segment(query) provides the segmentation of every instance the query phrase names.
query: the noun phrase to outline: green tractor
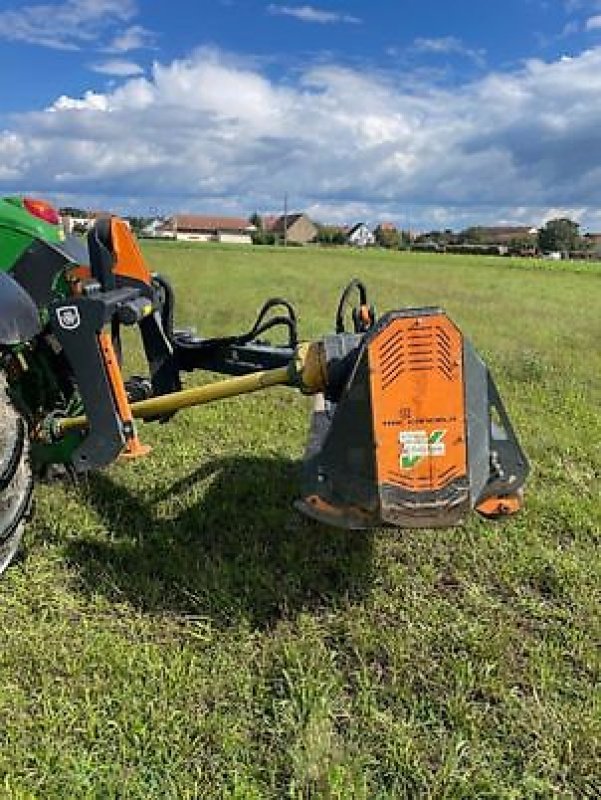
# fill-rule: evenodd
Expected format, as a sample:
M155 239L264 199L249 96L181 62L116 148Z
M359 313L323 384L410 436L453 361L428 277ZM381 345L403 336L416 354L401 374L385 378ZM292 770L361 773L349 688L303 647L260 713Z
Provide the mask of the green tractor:
M291 386L315 397L298 509L315 520L348 529L382 526L427 527L457 525L472 508L490 518L518 511L529 466L486 366L471 345L441 309L432 307L392 311L377 318L362 282L354 279L344 291L336 314L336 332L311 343L299 343L295 310L284 298L268 299L249 331L217 338L202 338L174 327L174 295L168 280L150 272L127 223L115 216L97 220L85 238L65 236L57 211L45 201L10 196L0 200L0 573L16 554L30 510L35 477L51 470L77 474L106 467L117 459L143 457L150 450L140 442L136 420L167 422L180 409L279 385ZM121 331L124 326L138 328L148 367L148 375L123 377ZM199 369L230 376L192 389L182 389L182 374ZM263 337L275 329L285 330L287 343L273 347Z

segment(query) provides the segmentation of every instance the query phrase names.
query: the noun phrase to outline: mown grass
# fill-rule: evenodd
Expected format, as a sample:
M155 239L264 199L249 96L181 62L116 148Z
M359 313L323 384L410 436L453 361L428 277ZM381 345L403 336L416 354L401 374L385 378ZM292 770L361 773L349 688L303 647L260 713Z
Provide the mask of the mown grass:
M306 337L330 330L339 289L355 274L367 280L379 309L425 303L443 305L475 342L491 366L533 465L525 513L501 525L472 518L461 530L343 533L304 521L291 509L308 419L308 400L283 389L182 413L168 426L142 429L154 452L146 461L118 465L78 486L42 486L24 557L0 582L0 796L10 798L294 798L595 798L600 795L599 596L601 525L601 272L598 266L572 269L493 259L332 251L257 249L147 244L148 261L171 277L178 292L178 320L211 335L245 329L266 295L286 295L297 305Z

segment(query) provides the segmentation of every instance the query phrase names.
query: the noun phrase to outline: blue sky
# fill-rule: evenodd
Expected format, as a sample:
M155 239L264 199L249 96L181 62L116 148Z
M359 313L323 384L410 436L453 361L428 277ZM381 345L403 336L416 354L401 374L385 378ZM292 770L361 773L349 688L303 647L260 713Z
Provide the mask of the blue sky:
M260 0L47 0L43 3L0 0L0 192L35 192L59 202L99 206L127 212L212 211L227 212L278 211L287 192L293 205L327 221L391 220L421 228L509 222L539 223L556 214L570 213L588 228L601 229L601 0L373 0L264 2Z

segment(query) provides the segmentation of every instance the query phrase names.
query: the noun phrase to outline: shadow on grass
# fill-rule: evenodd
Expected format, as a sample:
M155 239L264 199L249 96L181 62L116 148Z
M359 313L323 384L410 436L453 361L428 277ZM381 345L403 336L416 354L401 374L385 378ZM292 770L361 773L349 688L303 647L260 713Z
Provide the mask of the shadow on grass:
M83 589L90 594L101 592L114 601L124 600L147 612L208 617L225 624L245 618L254 626L265 626L284 616L339 599L361 597L371 583L372 537L368 532L340 531L306 520L292 508L300 484L299 465L284 460L237 457L222 459L202 467L161 494L146 498L144 491L132 492L103 474L93 474L83 492L103 521L107 533L69 542L67 556L80 573Z

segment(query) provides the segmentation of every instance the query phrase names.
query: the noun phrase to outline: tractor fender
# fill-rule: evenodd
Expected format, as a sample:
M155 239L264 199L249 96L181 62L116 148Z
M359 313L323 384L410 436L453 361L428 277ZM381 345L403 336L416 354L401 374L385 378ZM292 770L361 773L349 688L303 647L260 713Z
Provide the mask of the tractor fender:
M8 274L0 271L0 345L17 345L31 340L41 331L38 311L36 305L24 289Z

